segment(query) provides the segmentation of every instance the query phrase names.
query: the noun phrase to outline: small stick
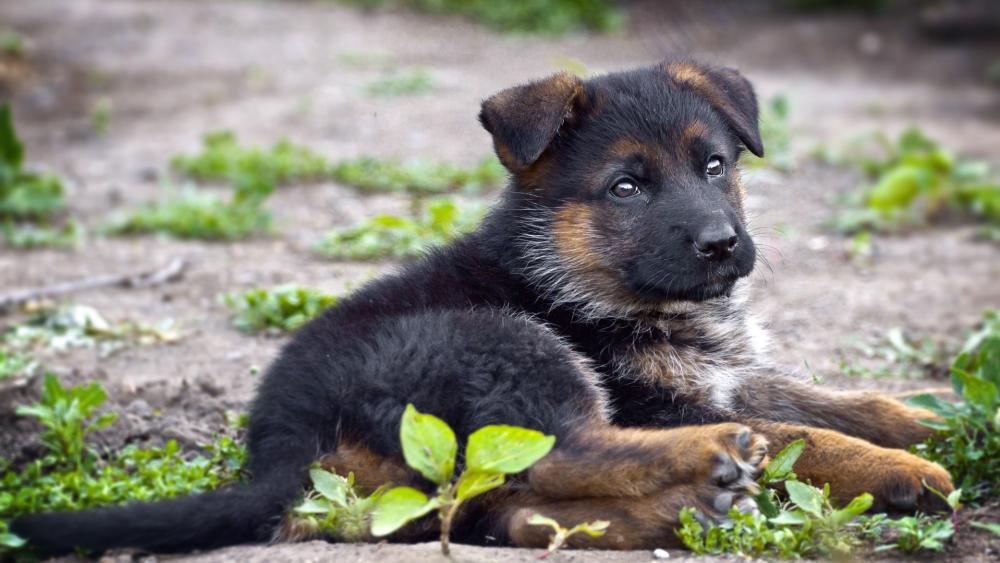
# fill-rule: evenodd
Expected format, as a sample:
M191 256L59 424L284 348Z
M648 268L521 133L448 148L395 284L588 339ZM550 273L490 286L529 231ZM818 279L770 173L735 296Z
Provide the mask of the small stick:
M176 258L159 270L141 272L136 274L103 275L50 285L45 287L25 289L0 295L0 313L5 313L26 302L33 300L50 298L77 292L106 287L141 288L152 287L173 281L181 277L188 264L184 259Z

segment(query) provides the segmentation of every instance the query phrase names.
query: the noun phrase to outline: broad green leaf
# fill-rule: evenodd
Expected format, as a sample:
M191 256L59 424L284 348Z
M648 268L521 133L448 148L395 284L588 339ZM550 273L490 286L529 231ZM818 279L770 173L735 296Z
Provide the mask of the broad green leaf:
M888 212L907 207L919 193L925 189L929 181L929 175L927 171L915 166L897 166L882 176L869 193L868 202L870 207L881 212Z
M408 465L419 472L430 481L440 485L450 482L454 471L457 448L457 442L454 433L446 423L433 415L419 413L411 403L406 407L401 424L401 439L404 456Z
M763 515L769 518L773 518L779 516L780 509L776 503L772 499L773 491L769 489L764 489L754 498L758 508Z
M796 506L809 513L817 517L822 517L823 507L823 494L819 489L798 481L787 481L785 485L789 498Z
M501 486L505 480L505 474L497 472L483 472L475 470L466 470L459 478L456 488L456 499L463 501Z
M508 474L517 473L526 469L548 454L555 442L555 437L545 435L539 431L508 425L490 425L473 432L469 437L466 453L466 463L469 469L486 472L500 472Z
M800 438L786 445L769 463L760 482L764 485L779 481L786 479L793 469L793 466L804 450L806 444L804 439Z
M974 527L986 530L994 534L995 535L1000 536L1000 523L991 523L977 522L973 522L970 524Z
M0 546L16 549L22 547L26 544L26 540L12 533L0 533Z
M953 510L957 510L960 506L960 500L963 492L961 488L958 488L951 492L945 499L947 503Z
M314 489L324 497L340 506L347 506L347 491L345 487L345 481L340 477L322 469L311 469L309 473Z
M945 417L955 412L955 406L933 395L926 393L912 397L906 401L907 405L926 409L940 416Z
M992 383L979 378L960 369L953 369L953 374L963 383L963 397L969 402L984 410L986 413L995 414L997 408L998 394L997 387Z
M331 511L331 507L328 503L318 499L307 499L295 507L294 511L298 513L307 514L325 514Z
M430 512L439 506L437 499L429 500L425 494L415 489L408 487L396 487L383 494L376 504L372 517L371 533L378 538L392 533L407 523Z
M871 508L873 501L872 495L865 493L856 497L844 508L836 510L830 516L829 521L836 527L844 526Z
M794 511L781 511L776 517L768 519L771 523L779 525L801 525L806 523L809 518L801 511L798 510Z

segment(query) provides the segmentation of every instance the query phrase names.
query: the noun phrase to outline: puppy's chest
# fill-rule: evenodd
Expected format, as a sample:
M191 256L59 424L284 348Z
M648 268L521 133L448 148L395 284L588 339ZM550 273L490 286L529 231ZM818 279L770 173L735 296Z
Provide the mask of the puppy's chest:
M690 401L724 409L730 407L732 394L757 362L747 335L736 328L729 327L725 330L690 319L656 320L638 328L631 341L626 340L610 350L606 365L610 370L609 375L617 380L631 382L667 390Z

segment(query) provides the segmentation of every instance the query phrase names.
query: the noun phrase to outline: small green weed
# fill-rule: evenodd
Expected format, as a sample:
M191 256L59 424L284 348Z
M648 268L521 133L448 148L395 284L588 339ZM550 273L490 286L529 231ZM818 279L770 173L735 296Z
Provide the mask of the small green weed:
M224 302L236 315L234 323L239 329L247 331L258 331L268 329L283 331L295 330L337 302L337 298L314 290L293 286L282 286L272 289L255 288L241 293L225 295Z
M91 110L91 124L93 129L97 135L103 135L107 133L111 123L113 107L111 99L107 97L100 97L94 104Z
M11 350L0 348L0 382L4 381L17 376L28 376L36 369L37 364L31 357L17 353Z
M391 215L382 215L375 217L356 227L332 230L317 246L317 251L328 257L343 260L405 259L420 256L428 247L446 244L464 232L473 229L483 215L483 210L478 207L461 208L450 200L437 200L429 203L417 220Z
M24 56L25 52L25 46L22 36L10 29L4 29L0 31L0 56L15 58L20 58Z
M429 13L462 15L503 31L548 34L560 34L585 29L603 32L619 30L624 24L625 16L607 0L529 0L517 2L497 2L490 0L340 0L346 3L368 8L390 8L401 7Z
M64 189L61 181L56 177L27 171L23 169L24 147L17 136L10 106L3 103L0 107L0 219L25 218L36 218L49 216L64 209Z
M429 93L434 89L434 81L430 73L424 70L414 70L407 72L392 72L365 85L364 92L368 95L374 97L392 97L411 96Z
M0 228L6 245L16 249L53 248L65 249L78 247L81 243L84 236L82 227L77 221L69 220L62 227L54 228L42 224L30 223L15 223L11 221L4 222Z
M23 547L23 541L7 532L6 521L19 515L43 511L76 510L134 500L151 500L210 490L239 478L246 452L231 436L223 436L206 448L205 455L185 455L173 439L161 448L139 448L133 445L103 457L86 445L84 438L92 431L113 424L116 414L98 412L107 396L97 383L69 388L63 387L55 376L48 374L45 379L43 393L38 403L17 408L18 415L34 418L43 424L42 440L48 450L46 455L18 471L0 459L0 554Z
M469 435L464 458L466 467L457 479L453 480L458 446L454 433L446 423L432 415L419 413L412 405L408 405L402 419L400 435L404 457L408 465L438 487L436 495L430 498L419 490L409 487L394 487L379 497L372 515L371 533L377 537L389 535L407 523L436 510L441 521L441 545L443 554L449 555L449 537L452 520L459 507L464 501L499 487L504 483L506 475L520 473L547 455L554 445L555 438L534 430L504 425L492 425L483 427Z
M563 527L555 520L536 513L529 518L528 524L549 527L554 531L546 551L539 559L543 559L558 551L571 536L581 533L594 537L598 537L603 536L610 525L610 521L602 520L582 523L574 526L568 529Z
M954 535L954 526L950 520L936 518L921 514L895 519L886 519L881 521L881 525L890 536L894 536L894 542L880 545L876 547L876 551L898 550L905 553L915 553L921 551L932 551L939 552L944 550L946 542Z
M835 219L835 227L847 233L866 229L888 230L927 223L945 214L958 212L978 217L996 228L1000 225L1000 180L987 163L959 158L944 149L917 129L912 128L904 132L895 143L882 133L872 136L879 156L872 156L871 142L858 142L839 160L856 164L873 182L847 200L849 210L842 213Z
M82 305L44 308L25 322L8 328L0 336L0 342L15 350L42 348L59 351L72 348L97 346L102 356L107 356L130 344L148 344L162 342L169 343L177 340L181 337L169 321L153 326L130 322L111 324L94 308Z
M762 168L769 167L781 171L790 171L794 166L790 128L789 123L790 105L786 95L776 95L763 104L761 108L760 125L760 133L767 152L765 157L761 158L747 152L743 154L742 162L751 168Z
M933 375L946 359L944 353L939 345L927 338L917 340L907 336L902 329L897 327L888 331L883 342L873 346L860 342L854 344L854 349L868 359L877 361L881 365L875 369L856 362L840 361L841 372L848 376L872 378L916 378Z
M346 478L319 468L314 468L309 471L312 487L303 500L293 511L296 517L296 526L304 526L323 533L337 540L347 542L358 542L369 538L372 514L385 489L378 489L367 496L360 495L355 489L353 472Z
M488 187L499 185L506 177L506 171L494 156L485 157L473 168L467 169L444 163L439 163L423 160L416 160L404 163L394 160L381 160L368 156L355 159L340 161L332 170L332 177L339 182L357 188L363 192L408 192L419 195L424 194L435 194L452 191L461 191L467 193L477 193Z
M983 327L971 335L952 364L951 379L954 392L964 400L953 404L926 393L910 399L909 404L930 410L940 418L936 420L925 420L920 422L935 430L935 435L925 443L915 447L913 452L946 467L969 500L975 501L985 496L1000 494L1000 422L997 418L997 408L1000 402L1000 315L992 310L986 314Z
M279 141L269 149L242 146L232 131L218 131L203 136L203 151L195 155L179 156L172 159L171 166L196 180L219 181L228 181L239 187L248 184L277 184L321 179L329 172L330 164L324 157L306 147L294 144L286 140Z
M218 240L235 240L270 231L272 224L272 216L263 206L273 190L273 184L258 177L245 177L227 201L214 194L189 188L161 203L151 204L137 210L130 215L110 225L107 230L113 234L161 233L183 239Z

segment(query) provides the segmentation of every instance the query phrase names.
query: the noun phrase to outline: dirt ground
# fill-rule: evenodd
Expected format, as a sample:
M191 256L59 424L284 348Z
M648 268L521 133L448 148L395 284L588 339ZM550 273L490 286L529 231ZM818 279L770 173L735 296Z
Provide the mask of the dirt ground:
M669 53L687 53L742 69L764 98L783 92L791 103L793 141L801 163L793 173L752 173L749 206L754 231L771 266L754 274L755 305L774 331L776 359L805 376L814 372L830 386L902 390L937 385L943 381L847 378L836 367L853 339L874 339L894 327L954 345L988 307L1000 307L1000 247L972 240L971 226L953 226L876 240L874 261L865 267L848 260L845 240L825 228L838 198L859 185L856 173L818 164L804 157L820 142L834 147L857 134L917 124L950 148L1000 164L1000 93L983 82L984 61L998 53L998 45L931 44L894 19L839 15L820 19L768 14L739 3L640 2L631 4L632 23L620 35L541 38L501 35L464 20L389 12L369 14L327 3L263 1L131 0L37 0L0 2L0 21L28 38L27 63L0 85L0 98L11 98L31 164L67 178L71 213L93 232L119 212L157 198L172 155L197 150L204 132L231 128L248 144L270 144L283 136L309 145L333 159L362 155L434 158L472 165L492 148L476 121L479 101L498 89L555 71L560 57L573 57L595 70L614 70L651 62ZM74 300L95 307L109 319L152 323L173 318L187 335L177 344L130 348L103 359L90 349L52 356L45 361L68 382L102 381L123 418L99 438L108 446L175 438L191 448L221 430L226 411L244 412L257 382L252 367L265 367L285 340L244 334L233 328L218 295L243 288L295 283L341 294L393 264L329 263L308 249L325 231L381 212L406 210L403 197L365 197L342 185L324 183L280 188L269 204L279 224L276 235L230 244L173 241L156 237L92 238L79 250L16 252L0 247L0 290L30 287L97 274L148 269L180 256L192 264L182 281L155 289L93 291ZM190 561L338 560L437 561L433 546L338 546L317 542L268 548L241 547L185 558ZM425 68L435 80L431 94L372 100L360 90L382 71L350 64L345 56L383 55L402 68ZM11 405L29 401L35 390L0 397L0 455L17 460L37 454L33 423L13 418ZM970 532L951 557L971 561L997 556L988 536ZM459 547L458 561L524 561L534 552ZM559 556L566 561L651 561L650 553L577 553ZM93 134L90 111L102 99L114 108L106 135Z

